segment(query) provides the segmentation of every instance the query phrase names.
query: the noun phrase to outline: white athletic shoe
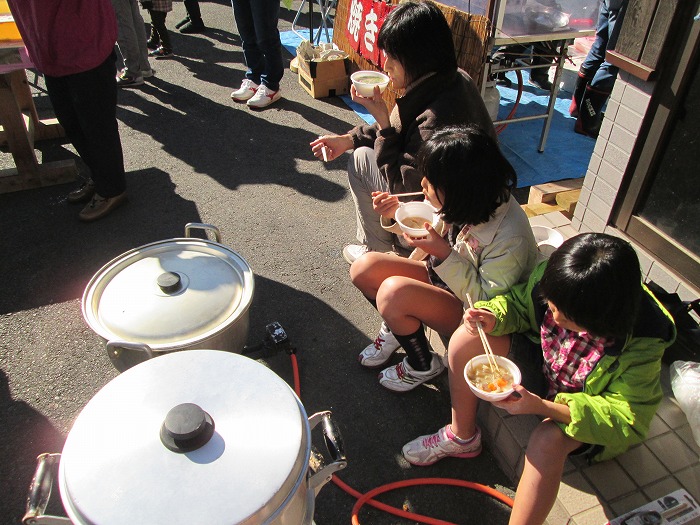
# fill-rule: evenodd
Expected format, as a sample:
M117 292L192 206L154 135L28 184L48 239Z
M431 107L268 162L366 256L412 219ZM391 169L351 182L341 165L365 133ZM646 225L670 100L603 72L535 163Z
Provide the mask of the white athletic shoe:
M351 264L361 256L370 251L366 245L353 244L349 244L344 247L342 251L343 258L350 264Z
M255 92L255 93L246 103L249 107L258 108L264 108L275 102L281 98L281 90L273 91L264 85L260 85Z
M382 323L381 327L375 341L366 347L359 355L359 361L362 366L370 368L374 368L384 365L391 357L396 350L400 347L400 343L396 339L385 323Z
M406 444L401 451L403 455L409 463L418 466L428 466L446 457L471 458L478 456L482 452L481 436L481 432L478 426L475 435L467 444L462 444L456 441L451 431L445 426L433 434L421 436Z
M254 96L259 85L250 80L246 78L242 82L241 86L236 90L231 93L231 98L238 102L244 102L250 99Z

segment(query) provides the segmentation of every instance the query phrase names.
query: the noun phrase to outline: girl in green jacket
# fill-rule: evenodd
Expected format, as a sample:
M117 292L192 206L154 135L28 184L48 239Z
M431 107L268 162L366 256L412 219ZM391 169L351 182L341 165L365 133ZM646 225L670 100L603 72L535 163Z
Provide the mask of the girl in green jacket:
M477 400L464 379L463 372L468 361L484 351L476 326L480 322L495 353L506 357L511 349L511 333L523 333L535 344L530 347L528 359L539 358L538 375L542 381L541 392L515 384L513 396L494 405L512 414L534 414L544 418L531 435L509 525L542 524L554 504L567 455L582 454L595 461L611 458L645 439L653 416L662 398L660 380L661 356L675 338L675 328L670 316L643 285L638 258L630 244L618 237L589 232L569 239L545 262L536 267L527 283L516 285L507 294L477 303L465 312L464 323L451 338L448 350L452 421L435 434L419 437L403 447L403 455L411 464L425 466L449 456L469 459L481 453L481 433L476 424Z

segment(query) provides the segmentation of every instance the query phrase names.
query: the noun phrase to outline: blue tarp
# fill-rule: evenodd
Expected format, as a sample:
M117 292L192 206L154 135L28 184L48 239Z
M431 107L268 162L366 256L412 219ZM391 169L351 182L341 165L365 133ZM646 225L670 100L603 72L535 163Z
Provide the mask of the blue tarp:
M568 113L571 96L568 92L560 91L557 98L544 151L539 154L538 149L544 124L544 119L509 124L499 135L501 146L504 154L515 168L518 176L518 187L524 187L558 180L583 177L587 169L595 143L594 139L577 134L573 130L575 121ZM527 71L523 71L523 91L514 117L544 114L547 110L548 100L547 93L527 83L529 77ZM514 72L510 72L506 74L512 81L512 88L498 87L501 96L498 119L505 119L512 109L517 95L517 80Z

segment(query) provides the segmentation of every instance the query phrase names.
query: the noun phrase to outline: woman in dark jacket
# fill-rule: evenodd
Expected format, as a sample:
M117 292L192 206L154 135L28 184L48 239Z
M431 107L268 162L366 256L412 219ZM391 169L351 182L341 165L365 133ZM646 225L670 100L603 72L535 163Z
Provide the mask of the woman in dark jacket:
M434 130L445 125L470 124L480 127L496 140L496 135L492 122L477 87L467 73L458 68L451 29L439 8L430 1L402 3L390 12L379 32L377 44L386 57L384 69L390 78L394 89L403 91L390 113L376 86L373 97L362 97L351 87L352 99L366 108L375 119L375 124L359 126L342 135L327 135L310 142L315 157L322 158L324 146L327 160L332 160L349 150L353 150L348 166L349 184L356 205L358 245L347 245L342 254L350 263L367 251L394 251L397 237L381 228L379 215L373 210L372 193L378 191L393 193L421 191L421 176L416 169L416 155L419 148L432 134ZM406 247L398 244L397 250L402 253Z

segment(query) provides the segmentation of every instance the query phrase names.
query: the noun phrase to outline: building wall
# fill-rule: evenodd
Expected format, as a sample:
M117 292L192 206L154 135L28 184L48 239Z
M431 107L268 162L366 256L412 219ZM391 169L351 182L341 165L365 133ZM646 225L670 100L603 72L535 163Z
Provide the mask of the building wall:
M572 227L580 232L604 232L624 237L624 234L610 225L612 211L644 117L648 109L655 82L645 82L621 70L608 103L601 129L587 170L582 189L571 223ZM657 261L642 247L633 242L637 250L645 279L652 280L669 292L677 292L682 300L691 300L700 296L700 292L669 269Z

